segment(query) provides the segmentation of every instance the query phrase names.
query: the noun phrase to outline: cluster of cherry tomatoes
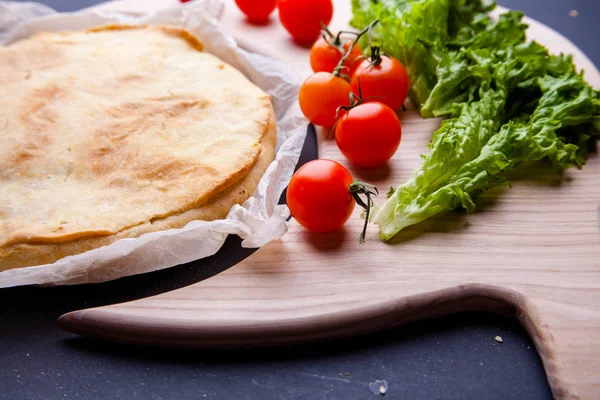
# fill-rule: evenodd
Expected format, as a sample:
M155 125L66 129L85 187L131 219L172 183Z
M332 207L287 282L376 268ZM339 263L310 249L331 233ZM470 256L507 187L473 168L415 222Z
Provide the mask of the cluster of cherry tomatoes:
M396 113L405 101L409 88L409 78L404 66L397 59L380 54L380 48L369 43L370 56L365 58L358 42L359 38L370 30L378 21L374 21L369 27L358 33L341 32L334 36L324 25L321 37L311 47L310 62L314 73L302 85L299 95L300 106L305 116L313 123L330 129L342 154L352 163L361 167L376 167L386 162L393 156L400 144L402 131L400 120ZM352 213L356 203L366 210L366 219L360 239L363 243L371 205L371 195L377 194L377 189L362 182L354 181L347 169L335 161L321 159L307 163L294 174L288 187L287 202L293 216L298 222L309 230L323 232L337 230L346 222ZM366 195L366 201L362 201L361 195Z
M353 39L343 39L343 33L334 35L324 28L322 37L316 41L311 50L310 56L311 66L315 73L306 79L300 90L299 97L300 106L305 116L313 123L332 130L339 148L343 155L351 162L362 167L375 167L384 163L391 158L399 146L401 138L401 124L395 112L403 105L408 93L409 85L408 75L403 65L395 58L380 54L379 47L370 45L370 56L365 58L357 41L364 34L368 32L377 21L366 29L354 35Z

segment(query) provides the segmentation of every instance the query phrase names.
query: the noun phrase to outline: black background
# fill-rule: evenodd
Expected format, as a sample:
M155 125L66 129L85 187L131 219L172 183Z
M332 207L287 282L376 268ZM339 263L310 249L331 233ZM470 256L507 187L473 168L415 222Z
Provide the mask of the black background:
M218 273L245 257L249 252L239 247L239 239L230 237L217 255L204 260L153 273L122 279L104 284L53 288L16 288L0 290L0 399L262 399L355 399L374 398L368 383L385 379L389 386L386 398L419 399L513 399L547 399L551 396L540 360L529 337L516 322L492 314L470 313L418 323L352 339L316 345L291 347L274 350L220 351L207 352L163 350L121 345L72 336L58 329L55 323L58 316L67 311L139 298L185 286ZM588 55L596 65L600 64L599 28L600 0L505 0L498 3L511 8L523 10L529 16L550 26L570 39ZM45 0L46 4L60 11L72 11L100 2L93 0ZM310 130L300 164L317 156L314 133ZM569 10L579 11L579 17L569 17ZM503 345L494 340L496 334L503 338Z

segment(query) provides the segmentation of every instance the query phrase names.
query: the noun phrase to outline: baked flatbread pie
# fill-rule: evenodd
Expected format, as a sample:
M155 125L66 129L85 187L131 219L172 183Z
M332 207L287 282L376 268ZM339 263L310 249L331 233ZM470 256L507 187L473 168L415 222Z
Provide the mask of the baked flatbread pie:
M150 232L181 227L193 220L213 220L225 217L232 206L248 199L274 156L276 137L275 119L270 97L234 68L213 55L202 51L202 44L189 32L170 26L107 26L83 31L39 34L0 49L0 270L51 263L62 258Z

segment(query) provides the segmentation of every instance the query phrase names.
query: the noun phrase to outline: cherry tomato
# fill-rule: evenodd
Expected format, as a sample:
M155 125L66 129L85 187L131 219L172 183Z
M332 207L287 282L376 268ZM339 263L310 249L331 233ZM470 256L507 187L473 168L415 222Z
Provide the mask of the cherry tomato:
M370 102L357 105L345 113L339 120L336 126L335 133L336 142L343 155L354 164L363 167L373 167L383 164L393 156L400 144L402 130L400 121L394 111L385 104L377 102Z
M314 72L318 72L322 71L327 72L333 72L340 61L343 55L338 49L330 44L321 36L313 45L310 52L310 63ZM340 71L344 74L351 76L361 62L355 62L355 60L363 54L359 44L355 44L343 65L349 68ZM349 39L344 42L343 51L347 51L353 41Z
M406 70L401 62L392 57L382 56L380 65L371 65L368 59L363 60L356 69L352 77L352 85L354 93L358 93L358 82L359 78L363 97L377 96L381 98L371 100L384 103L394 110L400 109L408 94L409 86L409 78Z
M355 202L350 192L349 188L353 181L351 174L341 165L336 162L329 160L320 159L311 161L299 168L291 179L287 191L287 203L292 215L301 225L310 230L320 232L327 232L337 230L346 222L354 210Z
M273 12L277 5L277 0L235 0L236 3L239 9L247 16L249 21L255 23L259 23L266 22L268 19L270 14Z
M330 128L335 124L336 118L336 110L340 106L349 104L349 97L351 90L351 85L345 79L326 72L317 72L306 79L300 89L299 96L299 104L302 111L306 118L314 124Z
M281 22L285 28L298 43L313 43L319 36L322 28L321 23L328 25L332 18L333 14L333 5L332 0L279 0L279 15Z

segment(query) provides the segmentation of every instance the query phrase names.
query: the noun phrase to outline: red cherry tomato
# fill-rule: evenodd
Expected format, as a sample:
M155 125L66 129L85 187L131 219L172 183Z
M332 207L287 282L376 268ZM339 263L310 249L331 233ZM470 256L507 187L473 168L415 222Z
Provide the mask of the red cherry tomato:
M329 43L321 36L313 45L310 52L310 63L314 72L333 72L340 61L343 55L338 49ZM359 44L355 44L343 65L347 67L341 71L344 74L351 76L361 62L355 62L355 60L363 54ZM349 39L344 42L342 50L347 51L353 41Z
M384 104L377 102L361 103L348 111L339 119L336 126L335 133L336 142L343 155L354 164L363 167L373 167L383 164L393 156L400 144L402 130L400 121L394 111Z
M306 79L300 89L299 96L299 104L302 111L306 118L314 124L330 128L335 124L336 118L336 110L340 106L349 104L349 97L351 90L351 85L345 79L326 72L317 72Z
M268 19L270 14L273 12L277 5L277 0L235 0L236 3L239 9L247 16L249 21L255 23L259 23L266 22Z
M319 36L322 28L321 23L328 25L332 18L333 14L333 5L332 0L279 0L279 16L282 23L285 28L298 43L313 43Z
M338 230L348 219L354 210L355 202L350 192L349 188L353 181L351 174L341 165L333 161L321 159L308 162L296 171L291 180L287 190L287 203L292 215L301 225L310 230L320 232L326 232Z
M358 93L358 82L359 78L363 97L377 96L381 98L371 100L384 103L394 110L400 109L408 94L409 88L409 78L406 70L401 62L392 57L382 56L380 65L370 65L369 60L366 59L362 61L355 71L352 77L352 85L354 93Z

